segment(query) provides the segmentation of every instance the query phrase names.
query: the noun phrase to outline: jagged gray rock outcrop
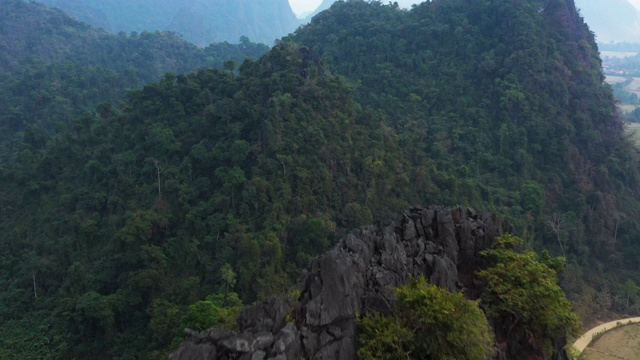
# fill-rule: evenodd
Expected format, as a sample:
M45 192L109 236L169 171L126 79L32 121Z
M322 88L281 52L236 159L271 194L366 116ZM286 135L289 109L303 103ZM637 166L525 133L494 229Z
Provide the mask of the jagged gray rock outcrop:
M238 319L240 333L232 335L218 330L209 330L201 333L189 332L186 340L180 349L170 356L171 360L207 360L211 359L274 360L322 359L356 360L357 315L373 311L389 313L394 299L394 289L408 281L411 276L425 276L432 283L452 291L463 290L469 297L476 298L481 290L473 275L485 263L479 252L490 247L496 237L506 232L512 232L511 226L493 215L478 215L472 208L412 207L391 225L384 227L372 226L357 230L346 236L332 249L313 261L311 269L295 287L301 292L297 300L287 300L275 297L256 305L244 308ZM526 339L516 339L497 354L499 359L515 358L513 354L524 355L527 351ZM564 353L560 350L555 358L564 359Z

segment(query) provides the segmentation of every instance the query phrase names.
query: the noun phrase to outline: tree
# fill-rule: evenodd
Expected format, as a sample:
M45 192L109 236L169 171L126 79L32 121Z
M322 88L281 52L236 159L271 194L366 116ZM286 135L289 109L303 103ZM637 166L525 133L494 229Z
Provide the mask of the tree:
M227 60L223 62L223 66L225 70L226 70L230 73L233 73L235 69L236 65L234 61L230 60Z
M213 327L222 327L231 330L237 330L237 324L236 320L243 305L236 292L230 292L225 294L218 293L207 296L205 300L189 305L187 313L183 317L181 321L183 327L194 329L203 330Z
M196 329L200 331L210 328L222 322L224 310L209 300L204 301L200 301L194 304L190 305L187 315L184 317L183 322L187 328Z
M163 167L162 166L158 160L152 158L152 160L156 169L157 175L158 196L158 200L162 200L161 185L161 175L163 171Z
M222 280L224 281L225 287L225 298L229 293L230 289L233 289L236 283L237 276L232 267L229 263L225 263L221 270L220 269Z
M491 317L506 320L511 320L512 326L524 327L540 345L544 345L546 339L557 337L565 337L569 338L577 336L581 330L581 324L576 315L572 312L572 305L558 284L557 272L562 266L564 259L560 258L551 259L547 254L541 261L535 252L531 251L517 252L515 248L524 244L523 239L507 234L497 238L492 249L483 252L493 264L477 274L486 282L486 288L481 297L482 301Z
M626 299L626 301L625 310L629 311L629 305L631 299L634 303L637 299L637 295L640 290L640 286L639 288L634 281L630 279L627 279L620 287L620 288Z
M397 289L393 316L385 316L375 313L366 316L360 321L361 331L358 339L361 347L358 351L359 359L407 359L452 360L456 359L479 360L487 359L492 353L494 340L486 318L476 301L467 300L462 293L453 293L428 283L424 278L420 277Z
M563 256L563 257L567 257L562 243L561 236L565 230L566 222L566 218L563 213L555 212L547 219L547 224L551 229L556 236L557 241L560 246Z

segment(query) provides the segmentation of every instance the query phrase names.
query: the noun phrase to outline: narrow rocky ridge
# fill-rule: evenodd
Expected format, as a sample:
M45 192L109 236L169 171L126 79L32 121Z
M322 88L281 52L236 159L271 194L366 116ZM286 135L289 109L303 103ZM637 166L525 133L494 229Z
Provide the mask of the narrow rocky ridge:
M473 274L485 265L481 251L490 247L496 237L513 230L512 226L491 214L478 214L474 209L458 207L453 209L437 206L420 207L416 206L406 211L390 225L383 227L371 226L354 231L343 238L331 250L314 260L310 270L295 287L301 296L296 300L274 297L261 303L244 308L238 318L239 334L216 329L199 332L187 330L186 340L180 348L170 356L170 360L231 359L262 360L325 359L356 360L357 315L375 311L389 314L394 298L394 289L405 283L413 276L423 275L434 284L452 291L463 290L468 297L477 298L482 290ZM499 338L508 340L499 344L499 351L495 359L544 359L541 351L527 341L526 333L508 324L493 324ZM567 356L563 349L567 340L557 339L553 341L555 349L553 360L565 360ZM507 338L502 333L503 329L509 331Z

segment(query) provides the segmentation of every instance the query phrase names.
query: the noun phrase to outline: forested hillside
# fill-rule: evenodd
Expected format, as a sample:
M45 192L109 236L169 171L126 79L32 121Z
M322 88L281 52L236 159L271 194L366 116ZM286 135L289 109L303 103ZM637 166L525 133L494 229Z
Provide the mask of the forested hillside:
M233 1L219 0L139 0L135 1L121 0L39 0L44 4L61 9L77 19L112 32L175 31L189 41L200 46L207 46L212 43L227 41L234 42L242 36L270 45L277 39L293 31L299 25L299 21L291 9L287 0L237 0Z
M374 222L384 223L396 212L418 203L463 204L498 213L513 221L519 234L531 244L568 258L564 284L584 318L601 311L631 312L638 304L638 201L640 197L637 150L626 140L610 89L604 82L595 41L570 0L435 0L407 10L378 2L340 1L258 59L264 48L244 38L239 46L224 44L200 50L167 32L112 36L89 28L44 7L18 1L1 2L0 25L15 37L2 43L12 67L5 71L2 121L6 159L0 163L0 297L0 359L44 358L164 358L185 326L196 328L217 324L232 325L238 306L286 290L313 258L349 229ZM128 93L123 105L111 100L147 80L157 81ZM179 72L222 62L225 70L203 69L187 75ZM42 11L46 32L32 19ZM610 297L596 299L595 290ZM240 63L244 54L255 58Z
M376 114L364 111L353 101L345 81L329 76L305 48L282 44L257 63L244 62L240 76L207 69L191 75L168 75L159 83L130 94L122 113L103 105L97 115L78 118L47 141L25 138L18 160L3 175L3 229L7 230L3 245L6 292L2 303L13 304L4 315L4 332L24 328L41 309L50 311L62 337L55 346L70 346L50 354L54 357L69 353L79 357L142 355L168 344L143 341L147 338L168 339L179 333L180 323L172 323L167 310L179 318L180 308L223 289L219 270L229 262L237 274L237 293L246 301L284 290L289 285L288 274L296 278L299 268L329 244L330 233L371 221L373 217L384 218L385 210L408 204L393 194L406 188L401 155L389 131ZM16 335L4 333L4 348L12 347ZM159 329L152 326L157 322L170 322Z
M239 44L220 43L201 49L183 40L172 32L146 32L128 35L112 35L74 20L58 10L52 10L44 6L19 0L2 0L0 4L0 72L0 87L3 91L0 97L0 156L11 160L16 152L15 134L30 125L34 125L33 131L48 133L59 122L66 122L73 117L89 112L93 114L97 105L108 102L118 106L124 99L125 91L141 88L146 83L159 80L165 72L184 73L207 67L223 68L225 60L240 63L247 57L258 58L269 49L265 45L253 43L244 36Z
M614 307L621 311L630 310L622 299L627 292L616 284L628 280L639 282L636 272L638 260L638 183L637 150L626 141L620 116L616 113L610 87L604 83L598 51L593 36L576 12L573 1L472 1L453 0L424 3L408 12L378 3L338 2L329 10L318 15L290 39L304 44L325 61L330 69L358 83L357 98L365 107L377 108L396 132L399 145L407 152L412 170L411 179L420 179L423 185L416 188L416 198L448 203L461 203L490 208L511 217L528 240L569 258L568 288L574 301L584 301L584 315L594 314L598 301L584 300L594 293L576 278L584 271L596 289L614 293ZM602 268L611 270L608 278L600 275ZM610 298L603 306L608 309L612 302Z

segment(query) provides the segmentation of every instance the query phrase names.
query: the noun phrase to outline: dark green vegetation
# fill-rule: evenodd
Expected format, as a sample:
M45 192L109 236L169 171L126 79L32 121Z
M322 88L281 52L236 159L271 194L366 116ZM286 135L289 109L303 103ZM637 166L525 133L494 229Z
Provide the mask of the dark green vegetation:
M339 2L258 60L241 63L235 55L254 55L263 48L244 41L239 46L221 45L199 50L166 32L112 37L49 12L42 38L26 30L40 26L17 27L10 19L50 10L17 1L3 1L0 22L4 34L22 34L19 41L2 39L3 64L13 64L2 83L2 160L0 172L0 359L44 358L164 358L172 340L185 325L200 327L227 322L241 298L245 303L285 290L314 256L327 248L334 238L357 226L385 219L413 203L467 204L509 217L528 242L568 258L565 285L572 301L605 287L624 302L610 301L605 308L626 311L639 303L635 287L640 254L638 224L639 179L636 149L626 141L609 86L604 85L595 43L568 0L551 0L542 12L539 1L443 0L425 3L409 11L375 2ZM173 71L142 90L129 92L123 106L111 98L168 70ZM223 71L209 69L186 75L177 73L232 58ZM581 313L594 315L597 302L590 302ZM52 82L39 85L38 71ZM36 60L18 62L29 52ZM101 43L79 41L85 36Z
M358 339L361 345L358 353L359 359L423 359L427 360L448 359L488 359L494 350L494 343L505 344L513 341L508 338L519 333L526 334L530 343L547 352L543 358L552 358L554 347L550 339L574 339L581 333L582 327L568 299L558 284L558 272L564 269L564 258L551 258L545 251L541 259L532 251L521 251L525 241L508 234L496 239L492 248L481 253L489 260L489 266L476 274L482 285L482 295L478 301L470 301L461 293L451 293L446 290L427 284L424 278L415 279L396 290L396 300L392 314L386 315L375 313L364 316L360 321L361 331ZM495 338L489 327L487 317L495 327Z
M186 40L201 46L207 46L213 42L234 41L243 36L271 45L277 39L293 31L300 23L292 11L287 0L234 1L222 0L174 0L168 1L156 0L41 0L39 2L61 9L77 19L115 33L122 31L127 32L155 31L159 30L174 31L182 35Z
M491 265L477 274L486 284L486 288L482 294L481 300L490 318L502 324L511 331L515 327L524 327L535 342L542 342L550 338L559 338L574 339L581 334L582 328L580 321L572 311L572 306L565 294L558 284L558 272L564 270L564 258L550 258L548 253L544 252L541 260L533 251L518 252L515 247L521 247L524 243L522 239L509 235L505 235L497 239L492 249L484 251L484 255L490 258ZM548 350L547 356L551 358L553 346L550 342L539 347ZM508 332L503 330L501 336L508 336Z
M237 46L228 43L214 44L202 50L169 32L111 35L78 22L64 15L61 11L49 9L43 6L18 0L1 0L0 5L0 87L2 94L0 99L0 157L13 160L17 151L16 134L31 126L32 137L48 134L61 122L67 122L70 118L87 113L95 113L97 106L102 103L111 103L117 106L123 102L126 91L139 88L149 82L158 80L167 72L183 73L206 67L214 67L222 69L225 61L241 62L247 57L258 58L268 50L267 46L251 43L245 36Z
M259 62L244 62L239 77L230 72L203 70L191 75L166 75L161 82L130 93L123 111L102 105L95 116L83 116L67 124L47 141L25 136L16 163L8 165L1 181L14 191L2 194L3 228L7 230L3 243L3 283L9 287L2 300L7 306L3 331L30 329L22 313L40 317L38 310L54 313L50 321L62 322L64 337L47 349L54 358L66 353L83 358L102 354L106 357L131 356L147 357L152 350L167 347L167 342L150 342L143 339L167 340L180 333L181 314L177 311L209 295L228 291L220 271L226 262L231 262L237 274L237 292L248 301L284 290L311 256L325 249L336 229L352 228L408 205L392 193L402 190L401 154L378 114L363 111L353 100L345 80L331 76L299 46L278 46ZM16 340L17 334L4 332L2 349L18 348L2 355L20 358L33 347Z
M603 82L600 62L592 34L576 14L572 1L469 1L454 0L425 3L407 12L377 3L337 2L330 11L320 14L291 38L308 46L324 60L329 68L357 82L356 98L364 107L377 109L396 132L398 142L411 166L408 174L414 198L449 204L462 203L490 209L512 219L525 239L560 255L566 255L570 270L565 280L571 300L577 301L592 288L574 278L587 278L596 290L607 288L615 293L614 299L621 298L624 291L616 285L630 278L637 283L638 245L638 180L637 151L625 138L622 119L616 114L611 88ZM612 301L606 309L627 310L620 301ZM584 317L595 313L595 301L581 312ZM351 25L340 27L348 18Z
M391 317L378 314L371 314L364 317L361 321L362 330L358 338L362 346L358 351L358 357L363 360L386 359L465 360L486 360L493 352L494 339L486 317L477 302L466 299L462 293L451 293L446 290L428 284L424 278L418 278L396 290L396 299L394 313Z

